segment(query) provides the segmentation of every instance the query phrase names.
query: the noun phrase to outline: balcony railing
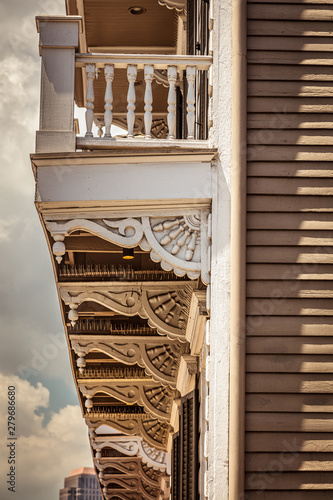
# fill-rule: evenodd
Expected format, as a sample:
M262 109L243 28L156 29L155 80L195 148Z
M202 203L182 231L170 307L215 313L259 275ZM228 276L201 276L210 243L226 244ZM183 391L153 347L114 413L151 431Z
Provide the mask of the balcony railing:
M82 32L82 19L78 16L50 17L37 17L37 25L40 36L40 48L42 59L40 127L37 133L36 152L74 152L78 149L114 148L119 140L124 147L138 140L146 146L179 146L179 139L189 147L202 147L204 142L196 140L206 137L208 128L206 111L207 107L209 88L207 73L212 64L212 56L120 54L83 54L78 52L80 48L79 37ZM74 101L80 106L86 106L86 130L83 137L76 137L74 122ZM111 128L113 124L120 125L126 136L115 139L111 137ZM96 137L93 136L93 122L99 126L100 130Z
M95 121L100 121L100 117L96 120L94 110L95 95L94 90L94 81L102 71L105 79L104 110L105 108L103 123L105 130L102 139L111 139L111 126L113 122L113 83L118 73L114 70L126 70L127 80L127 111L126 118L128 139L134 139L134 128L136 117L136 106L137 100L136 87L138 71L143 69L144 85L143 106L144 139L152 139L152 127L154 112L154 97L152 87L152 83L155 78L163 85L168 87L167 100L164 113L167 118L168 139L176 139L176 119L177 107L176 87L182 80L184 71L186 82L185 112L186 116L186 139L191 140L195 139L196 84L196 76L199 71L208 71L211 64L211 56L181 56L159 55L115 54L77 54L76 59L76 67L85 68L86 81L83 85L86 89L86 129L85 138L93 138L92 126ZM80 146L84 145L86 141L79 140ZM162 117L160 108L157 116Z

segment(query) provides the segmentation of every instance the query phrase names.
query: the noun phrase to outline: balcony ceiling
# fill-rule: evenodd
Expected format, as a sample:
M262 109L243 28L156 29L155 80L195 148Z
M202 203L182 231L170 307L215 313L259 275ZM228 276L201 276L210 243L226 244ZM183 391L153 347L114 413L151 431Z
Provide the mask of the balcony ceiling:
M176 10L171 10L158 4L158 0L67 0L67 14L72 15L79 15L83 16L86 46L83 50L95 53L101 52L118 53L175 54L177 43L178 15ZM116 70L113 86L114 103L113 103L114 123L121 127L125 120L127 109L127 94L128 86L126 70ZM169 91L162 85L153 81L154 117L157 124L161 123L161 129L165 128L160 119L166 124L167 95ZM95 114L100 116L103 122L105 83L103 70L100 77L94 81L95 103ZM77 105L81 107L85 105L85 89L83 83L84 76L80 68L76 72L75 98ZM136 113L143 113L144 109L143 97L145 89L143 71L139 71L136 86ZM147 11L140 15L131 15L129 9L134 6L143 7ZM142 126L143 121L141 116L136 123L136 128Z
M117 48L128 48L130 52L135 52L135 47L147 47L146 53L158 52L163 48L167 48L166 53L173 53L176 47L177 29L177 14L175 10L171 10L159 4L157 0L68 0L67 7L68 15L83 15L86 35L87 46L89 51L94 52L100 50L117 51ZM141 6L147 11L140 15L132 15L128 9L134 6Z

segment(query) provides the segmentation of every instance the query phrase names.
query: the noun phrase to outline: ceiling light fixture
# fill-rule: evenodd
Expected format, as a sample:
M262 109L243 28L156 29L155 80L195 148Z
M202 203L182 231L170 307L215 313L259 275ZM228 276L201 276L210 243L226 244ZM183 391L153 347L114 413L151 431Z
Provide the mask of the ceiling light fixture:
M129 13L133 15L140 15L145 13L147 9L144 8L140 6L133 6L128 9Z
M134 259L134 249L132 248L123 248L123 254L122 258L126 260Z

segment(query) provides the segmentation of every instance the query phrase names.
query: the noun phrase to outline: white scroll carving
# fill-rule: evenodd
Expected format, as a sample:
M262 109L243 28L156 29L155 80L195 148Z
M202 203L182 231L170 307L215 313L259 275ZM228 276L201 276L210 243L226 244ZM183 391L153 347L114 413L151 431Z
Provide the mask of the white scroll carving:
M168 453L156 449L145 442L141 437L135 436L120 436L114 435L112 436L96 436L91 438L91 446L97 451L99 451L106 447L110 447L128 456L132 457L137 456L141 458L143 463L144 463L156 470L166 471L170 474L170 457Z
M172 429L167 423L158 421L157 419L153 418L146 414L138 413L104 413L92 414L85 418L86 423L90 429L96 429L101 426L105 425L117 430L124 434L140 436L150 445L159 450L165 451L167 446L168 437Z
M70 284L66 284L60 284L60 295L65 304L69 305L71 309L71 313L76 312L77 306L84 302L89 301L98 303L108 309L127 316L133 316L137 314L144 319L148 319L148 323L152 328L156 329L159 334L166 335L171 339L178 339L185 342L184 328L186 321L185 310L188 306L187 301L187 297L189 290L193 291L189 284L185 288L184 284L179 285L172 284L173 289L164 285L156 289L149 290L149 283L135 284L130 283L126 285L117 283L110 284L106 283L74 283ZM74 325L78 317L72 314L69 318Z
M138 477L133 474L117 474L109 474L104 477L106 478L99 480L104 487L103 492L107 494L105 496L108 498L113 498L112 496L114 493L116 499L120 491L120 493L124 492L139 493L144 500L156 500L160 492L158 485L153 486L144 482L142 478ZM112 487L109 491L108 485L112 485Z
M114 457L104 457L100 459L94 459L95 466L97 467L99 471L105 471L105 469L111 468L125 474L134 474L141 477L144 481L154 486L158 486L160 481L161 475L161 471L155 469L151 466L145 465L140 457L121 457L118 456ZM111 476L103 473L103 477L109 478Z
M169 271L173 270L178 277L186 275L191 279L196 279L201 275L202 281L207 284L210 282L210 248L209 213L206 209L193 214L170 217L152 217L144 216L140 218L104 219L79 219L51 221L46 222L48 228L54 239L58 234L68 235L77 230L82 230L98 236L123 248L133 248L138 245L144 250L149 251L152 261L160 263L163 269Z
M126 336L124 339L118 336L106 335L74 335L70 334L71 345L78 357L78 367L84 370L84 356L92 351L101 351L115 359L128 365L133 365L137 364L146 370L147 374L152 376L154 380L175 389L177 373L180 361L180 356L184 350L184 346L175 341L169 341L164 337L140 337Z
M158 3L163 6L165 6L169 9L175 9L179 12L182 12L186 10L186 0L158 0Z

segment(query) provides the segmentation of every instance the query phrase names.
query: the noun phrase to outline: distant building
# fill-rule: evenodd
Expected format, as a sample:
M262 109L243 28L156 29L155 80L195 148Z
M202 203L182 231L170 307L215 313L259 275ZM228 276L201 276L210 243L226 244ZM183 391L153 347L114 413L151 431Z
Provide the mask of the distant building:
M59 491L59 500L102 500L102 496L99 487L97 478L93 468L86 467L82 467L72 471L69 476L64 479L64 488Z

